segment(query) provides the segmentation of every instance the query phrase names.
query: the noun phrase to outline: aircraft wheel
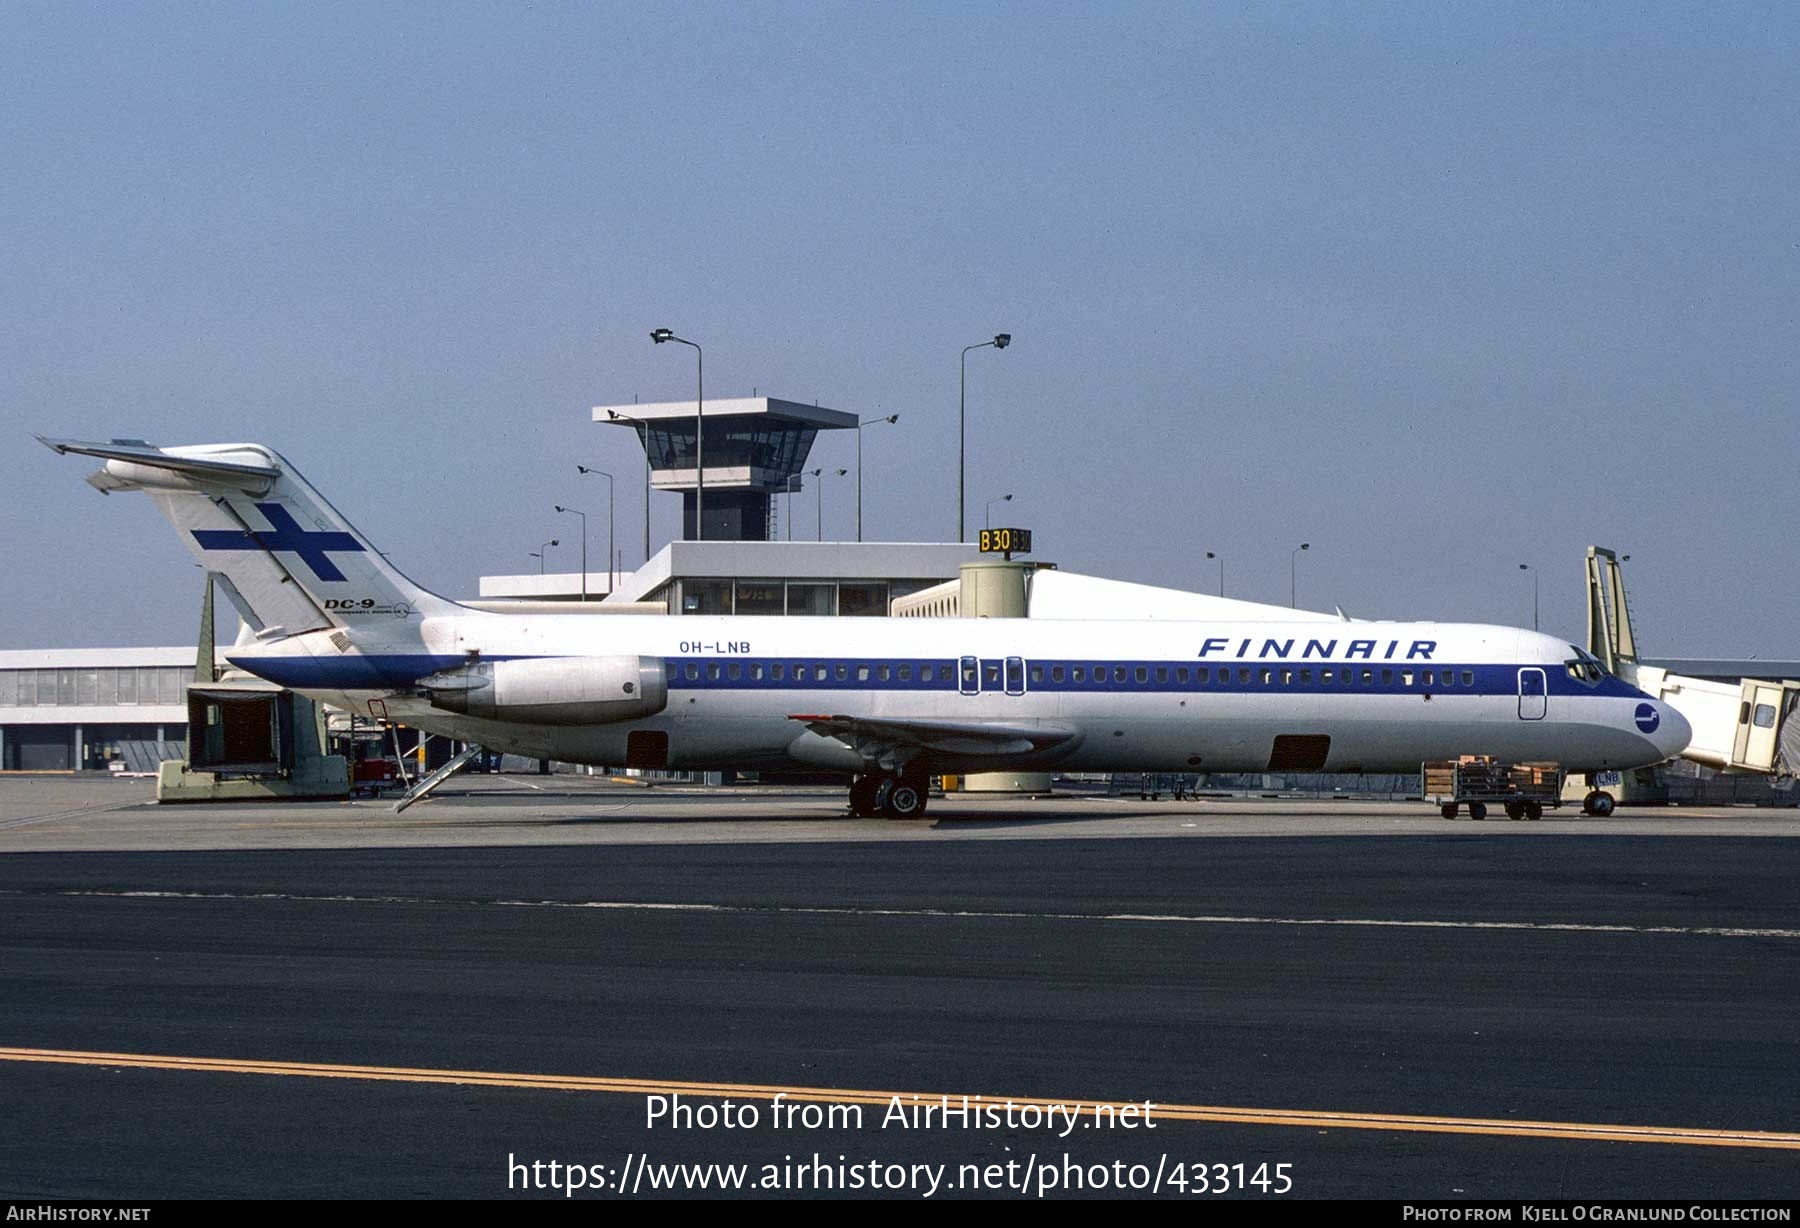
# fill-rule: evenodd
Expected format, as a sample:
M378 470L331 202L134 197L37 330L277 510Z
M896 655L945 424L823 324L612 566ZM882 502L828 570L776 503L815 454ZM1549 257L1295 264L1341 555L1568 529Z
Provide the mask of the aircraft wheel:
M1529 821L1536 821L1541 820L1543 813L1543 805L1536 801L1529 801L1524 804L1524 817Z
M1604 791L1596 790L1588 794L1584 802L1584 812L1596 817L1607 817L1613 813L1616 803L1612 795Z
M1445 803L1440 806L1440 812L1443 818L1449 820L1456 819L1459 807L1456 803Z
M878 775L864 775L854 778L849 790L849 803L851 811L855 816L865 818L875 817L882 812L877 795L879 789L885 778Z
M1477 821L1485 820L1487 811L1486 803L1476 802L1469 803L1469 810L1471 819Z
M880 793L882 813L889 819L900 820L921 818L925 812L928 801L928 777L908 775L886 781Z
M1505 811L1509 819L1516 821L1522 820L1524 816L1524 808L1521 802L1507 802L1504 806Z

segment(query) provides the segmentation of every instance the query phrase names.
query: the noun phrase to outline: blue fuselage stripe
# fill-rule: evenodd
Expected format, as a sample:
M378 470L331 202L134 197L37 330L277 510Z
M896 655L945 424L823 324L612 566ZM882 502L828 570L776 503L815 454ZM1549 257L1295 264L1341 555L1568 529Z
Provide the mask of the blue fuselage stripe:
M1162 660L1037 660L1017 658L730 658L710 657L664 657L668 687L673 690L747 691L805 691L1106 694L1355 694L1520 696L1520 670L1542 670L1544 691L1538 691L1536 673L1528 674L1526 695L1646 698L1639 691L1610 675L1591 685L1570 677L1561 662L1540 664L1415 664L1349 662L1200 664ZM245 656L242 660L226 659L280 685L306 690L404 689L425 676L465 664L459 655L412 653L323 658ZM972 686L963 676L964 662L973 662L978 679ZM485 655L489 662L534 658Z

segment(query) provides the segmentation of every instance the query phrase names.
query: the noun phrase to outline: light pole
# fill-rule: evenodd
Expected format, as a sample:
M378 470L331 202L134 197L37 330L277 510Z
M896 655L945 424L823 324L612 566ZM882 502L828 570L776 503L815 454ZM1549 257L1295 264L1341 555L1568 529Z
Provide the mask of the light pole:
M783 492L786 496L785 509L786 531L786 539L791 542L793 538L793 519L792 496L800 487L802 474L789 475L784 481Z
M652 331L651 336L656 345L672 341L696 349L697 362L696 443L696 496L695 541L704 540L703 506L704 492L703 446L703 350L698 344L675 335L670 329L660 328Z
M1216 559L1218 563L1219 573L1219 596L1224 597L1224 585L1225 565L1222 555L1219 555L1212 551L1206 551L1206 559Z
M1534 613L1533 624L1534 631L1539 630L1539 582L1537 569L1532 565L1521 563L1518 568L1522 571L1530 571L1533 581L1533 609Z
M578 473L582 475L602 476L608 480L609 487L608 496L608 556L609 574L608 595L611 595L616 583L614 572L614 481L613 474L577 464Z
M644 556L647 563L650 557L651 525L650 505L651 477L649 426L644 420L609 410L609 419L630 423L643 428L642 442L645 452L644 491Z
M1297 558L1298 554L1309 550L1309 543L1301 543L1299 547L1291 552L1290 563L1291 595L1290 607L1297 609Z
M816 468L806 472L818 479L816 486L817 520L815 537L816 541L822 541L822 503L823 477L826 471L822 468ZM844 476L849 472L845 467L834 470L835 476Z
M582 521L582 563L581 600L584 604L587 600L587 517L584 511L557 505L555 511L562 514L574 514L580 516Z
M961 352L961 371L959 383L959 453L958 526L959 542L966 542L964 507L966 484L966 357L969 351L991 346L998 350L1006 348L1012 340L1011 334L999 333L990 341L964 347Z
M539 552L528 552L529 557L537 558L540 563L540 575L545 575L545 558L548 548L559 544L558 539L552 539L541 544Z
M991 528L991 508L995 503L1010 502L1015 497L1011 492L995 499L987 501L984 507L984 528Z
M862 432L869 427L885 424L896 424L899 416L897 413L868 422L859 421L857 429L856 502L856 520L857 534L856 539L859 543L863 540L862 517Z

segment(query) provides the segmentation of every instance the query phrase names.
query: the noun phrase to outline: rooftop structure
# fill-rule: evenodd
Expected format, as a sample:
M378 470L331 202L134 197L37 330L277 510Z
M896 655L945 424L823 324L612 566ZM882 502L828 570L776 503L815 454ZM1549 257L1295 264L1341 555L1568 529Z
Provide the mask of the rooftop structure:
M593 407L593 421L633 428L646 452L654 488L683 494L683 538L693 541L767 541L771 534L771 495L798 489L798 482L818 430L855 429L860 421L855 414L768 397L708 399L704 404L704 526L696 526L695 514L699 475L695 465L697 433L696 401L685 401Z

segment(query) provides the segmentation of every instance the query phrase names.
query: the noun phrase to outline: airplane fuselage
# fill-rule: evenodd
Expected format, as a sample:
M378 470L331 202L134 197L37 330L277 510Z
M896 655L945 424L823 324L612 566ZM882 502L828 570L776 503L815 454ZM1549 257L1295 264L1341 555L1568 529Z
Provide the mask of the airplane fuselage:
M858 772L864 760L841 740L810 731L795 716L825 714L889 721L994 722L1071 728L1076 735L1041 751L933 755L963 770L1416 771L1421 760L1471 754L1560 763L1577 772L1657 763L1676 752L1679 718L1614 677L1582 678L1566 667L1575 650L1550 636L1499 626L1435 623L1090 621L470 614L396 624L384 647L379 623L357 625L355 651L340 651L324 631L229 651L232 663L304 693L368 713L373 699L391 716L423 729L510 752L592 764L625 765L654 745L668 768L767 768L800 764ZM659 664L667 685L667 706L641 718L588 725L549 725L447 712L416 692L420 678L467 663L604 656L637 656Z

